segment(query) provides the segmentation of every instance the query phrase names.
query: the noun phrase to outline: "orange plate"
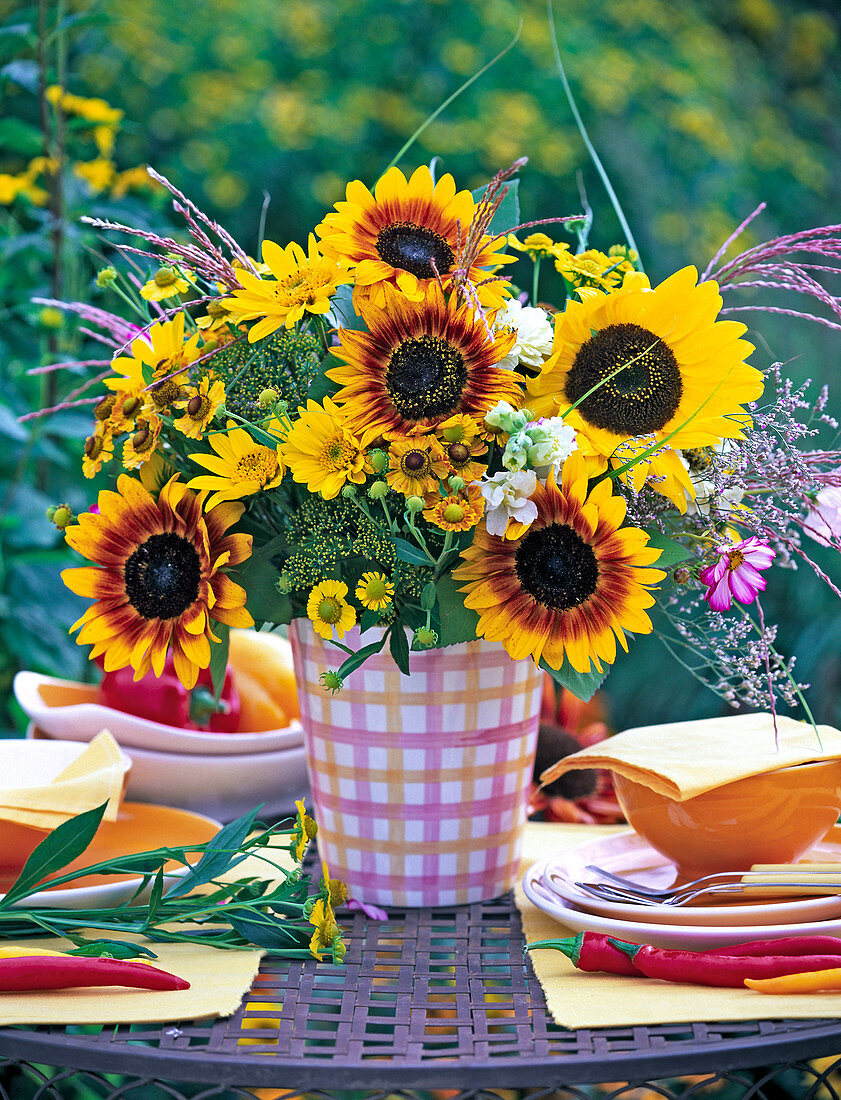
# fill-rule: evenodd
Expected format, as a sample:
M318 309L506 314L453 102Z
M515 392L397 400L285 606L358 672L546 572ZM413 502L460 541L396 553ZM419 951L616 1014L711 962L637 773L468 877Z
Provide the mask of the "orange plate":
M144 803L123 802L116 822L103 821L89 846L79 858L47 878L48 880L105 860L168 846L177 847L206 843L220 830L220 823L202 815L175 808ZM73 889L138 879L138 874L120 875L90 875L62 885L62 889ZM0 892L6 892L14 881L14 876L0 876ZM165 867L172 871L181 865L171 860Z

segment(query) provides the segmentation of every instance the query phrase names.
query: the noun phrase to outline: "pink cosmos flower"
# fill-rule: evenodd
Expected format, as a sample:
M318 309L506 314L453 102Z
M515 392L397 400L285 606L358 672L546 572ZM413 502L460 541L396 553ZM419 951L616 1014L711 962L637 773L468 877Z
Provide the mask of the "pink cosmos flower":
M718 611L725 611L731 609L733 597L742 603L748 604L754 601L758 593L766 588L766 581L758 571L770 568L775 554L766 540L753 536L740 542L723 544L716 548L720 556L718 561L701 572L698 578L709 587L704 596L712 609Z
M841 487L829 486L821 489L801 524L805 533L823 546L837 546L841 535Z

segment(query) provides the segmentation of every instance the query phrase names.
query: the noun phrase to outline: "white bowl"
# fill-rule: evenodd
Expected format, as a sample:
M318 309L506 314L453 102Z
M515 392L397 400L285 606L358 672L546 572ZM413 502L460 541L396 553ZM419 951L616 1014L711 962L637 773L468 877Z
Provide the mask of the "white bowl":
M29 671L19 671L14 680L14 692L19 705L40 730L58 740L88 742L100 731L107 728L122 747L186 754L217 755L264 754L303 745L303 729L298 721L283 729L249 733L218 733L184 730L112 709L95 701L94 686L42 675ZM78 697L79 702L62 705L49 705L41 691L62 688L62 694Z
M309 797L304 746L300 745L271 752L234 755L204 755L166 752L130 747L126 750L132 762L125 798L132 801L154 803L201 813L227 823L263 803L259 816L267 821L294 814L296 800ZM52 741L50 733L31 724L27 737Z

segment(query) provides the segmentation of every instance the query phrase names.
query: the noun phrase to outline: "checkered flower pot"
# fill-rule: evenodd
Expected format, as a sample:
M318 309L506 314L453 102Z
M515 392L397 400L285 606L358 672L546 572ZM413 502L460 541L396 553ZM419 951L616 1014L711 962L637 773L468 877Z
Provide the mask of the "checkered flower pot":
M318 681L322 672L337 665L337 650L318 637L307 620L297 619L290 628L312 798L318 827L318 850L333 876L346 882L351 897L383 906L451 906L492 898L508 890L516 878L538 727L543 674L529 661L513 662L500 646L482 640L410 654L411 676L402 676L387 652L374 656L347 678L342 692L332 696ZM343 638L352 649L373 639L371 631L360 644L358 627Z

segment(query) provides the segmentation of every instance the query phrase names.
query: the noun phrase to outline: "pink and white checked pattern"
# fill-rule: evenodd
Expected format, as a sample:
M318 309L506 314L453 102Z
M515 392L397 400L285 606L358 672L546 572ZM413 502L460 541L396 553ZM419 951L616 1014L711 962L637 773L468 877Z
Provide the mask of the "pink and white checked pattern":
M344 689L333 697L319 682L320 673L337 663L337 651L316 635L308 621L298 619L290 627L320 853L333 876L346 882L353 898L385 906L425 906L461 904L495 897L511 887L518 870L521 839L537 734L543 674L530 661L513 662L501 646L481 640L410 655L411 677L402 676L388 653L375 655L346 679ZM374 639L372 630L361 644L357 627L344 640L353 649Z

